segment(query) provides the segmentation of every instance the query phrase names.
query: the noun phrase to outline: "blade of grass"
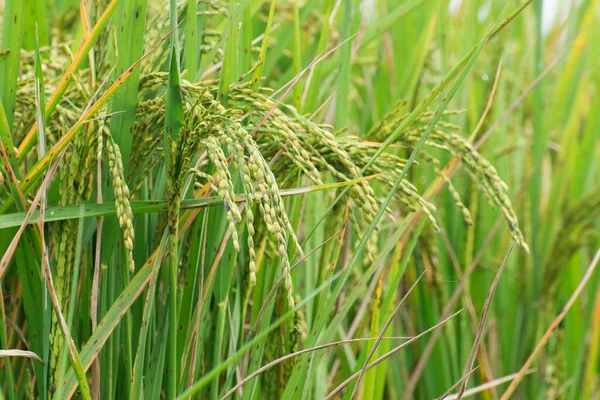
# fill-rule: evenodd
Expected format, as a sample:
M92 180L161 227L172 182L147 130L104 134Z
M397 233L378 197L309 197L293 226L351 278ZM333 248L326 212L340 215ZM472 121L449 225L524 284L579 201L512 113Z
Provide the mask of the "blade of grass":
M2 101L0 101L0 139L3 148L3 152L6 152L5 161L6 159L6 165L9 165L16 175L19 173L17 162L17 158L13 140L12 141L11 131L5 109Z
M596 372L598 367L600 340L600 287L597 286L592 315L592 326L590 329L590 337L591 335L590 346L587 358L583 383L583 395L587 398L593 398L594 383L597 378Z
M300 24L299 1L295 0L293 6L293 30L294 34L293 49L293 66L294 74L297 75L301 73L302 69L302 65L301 54L302 43L300 33ZM293 104L298 110L300 107L301 95L302 91L301 86L296 84L294 87L294 95ZM346 46L350 46L347 43Z
M538 239L540 207L542 206L540 202L541 197L542 179L542 162L547 150L547 132L544 126L543 110L544 104L544 92L543 81L534 90L532 95L533 107L533 145L532 149L533 175L530 188L531 239L533 264L532 275L533 287L530 301L532 305L539 302L542 273L541 267L544 265L537 260L541 260L540 253L540 248ZM535 41L536 39L534 62L534 72L537 77L543 71L544 43L542 32L542 18L543 2L540 0L534 0L533 5L535 17ZM535 314L531 322L531 326L536 327L537 323Z
M498 386L505 383L509 382L515 378L518 375L515 373L495 379L494 380L478 386L472 388L465 391L463 397L469 397L482 392ZM439 400L457 400L457 394L452 395L442 396ZM533 369L526 372L528 375L536 371Z

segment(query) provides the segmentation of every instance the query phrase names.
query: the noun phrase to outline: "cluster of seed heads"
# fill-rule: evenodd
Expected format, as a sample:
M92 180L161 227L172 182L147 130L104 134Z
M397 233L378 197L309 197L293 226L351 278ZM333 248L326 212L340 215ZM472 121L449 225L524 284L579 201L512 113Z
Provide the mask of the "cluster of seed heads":
M230 86L228 109L214 100L218 91L218 80L209 80L193 84L184 80L181 84L186 114L186 123L176 143L170 143L174 154L180 154L180 162L174 158L169 162L181 166L199 153L207 152L206 161L196 165L195 174L210 183L214 190L224 201L232 240L236 249L240 248L237 226L244 218L248 230L249 276L251 283L256 281L255 248L255 209L259 210L269 233L277 239L276 249L283 261L283 272L291 304L293 300L287 244L289 236L295 244L297 251L301 250L278 189L297 183L298 172L315 184L322 184L332 177L337 181L343 182L371 174L390 190L405 165L405 160L391 152L385 152L366 168L379 143L386 139L407 117L404 102L398 104L360 140L351 136L335 137L329 127L314 123L290 106L282 105L277 107L268 89L253 89L250 83L236 83ZM135 124L132 129L135 152L132 153L127 180L136 191L155 165L162 160L161 145L164 132L165 101L153 94L164 91L168 81L168 74L152 72L142 75L139 84L140 98L151 99L138 102ZM522 246L526 247L507 193L507 188L491 164L480 155L463 137L453 132L459 128L445 121L439 121L419 156L421 160L438 165L438 160L427 152L427 148L443 149L458 157L473 180L491 204L500 208L511 227L513 238ZM131 268L133 264L133 231L131 224L130 193L124 177L118 147L109 139L106 144L118 213ZM83 73L69 89L55 111L57 118L49 122L50 145L61 136L63 127L72 125L80 112L73 104L86 104L83 100L88 96ZM350 217L359 230L373 220L381 205L369 181L351 185L348 195L354 207ZM403 180L395 195L401 208L407 211L422 211L436 229L435 207L420 196L416 187L407 180ZM411 148L419 141L433 116L433 112L425 112L399 136L395 145ZM471 216L451 181L437 170L467 222L472 223ZM237 206L230 170L232 164L238 172L243 184L244 208ZM182 194L182 170L170 172L172 200L177 205ZM377 231L369 239L365 261L372 261L377 253ZM36 115L17 115L15 126L29 127ZM29 75L18 85L22 93L31 90L33 82ZM223 12L222 3L209 1L208 10ZM214 176L204 173L207 161L216 168ZM97 136L98 150L102 152L102 134ZM22 110L36 109L31 104L23 104ZM56 81L50 77L46 84L50 89ZM27 102L28 96L17 96L19 102ZM394 213L389 208L387 215L393 219ZM449 116L458 112L448 111L443 114ZM88 156L84 164L90 165Z
M278 154L285 155L284 159L288 160L315 184L323 184L320 171L328 171L337 180L342 182L351 180L361 176L361 171L341 144L330 131L319 125L311 122L300 114L291 106L286 106L287 113L280 109L275 107L275 103L262 91L253 90L248 83L233 86L230 90L230 98L240 106L249 107L252 111L249 117L250 126L263 122L259 129L260 135L259 145L262 154L271 159L277 159L272 168L277 171ZM366 181L351 186L349 193L354 205L358 209L365 224L369 224L374 218L379 208L379 204L372 188ZM365 262L372 262L377 252L377 237L375 232L370 238L368 243ZM353 213L351 217L358 226L359 224ZM288 172L282 176L289 176ZM268 113L269 117L265 119Z
M489 204L494 208L498 206L509 224L513 240L528 252L528 247L518 226L518 220L507 193L508 187L502 180L494 167L473 147L469 141L457 133L459 127L445 121L439 121L429 136L425 144L427 147L441 149L455 156L463 163L468 174L487 199ZM400 103L366 134L369 140L384 141L409 115L401 112L405 103ZM399 135L397 143L409 147L415 147L428 127L433 117L434 112L423 112L418 119ZM472 223L470 214L462 202L455 188L450 184L449 189L456 203L463 213L466 223ZM426 152L422 150L421 154L422 158L437 164L437 160ZM460 111L446 111L444 115L452 115ZM449 179L441 175L442 179L449 183Z
M247 115L243 122L245 132L256 130L257 156L241 157L242 152L234 146L229 145L229 151L239 171L249 179L248 168L260 159L270 160L265 171L277 174L281 186L292 185L297 178L296 170L316 184L323 184L323 173L327 172L338 181L347 181L360 177L363 170L377 149L378 144L387 138L408 115L402 110L406 103L400 103L366 134L367 143L352 137L336 138L328 127L315 124L289 106L276 107L267 89L253 90L248 83L231 85L229 94L231 110L243 110ZM482 191L492 206L499 206L510 225L513 238L522 246L527 248L517 224L517 219L508 197L506 186L490 163L486 160L460 135L453 133L458 127L445 121L439 121L426 143L426 147L419 155L423 161L438 165L440 161L426 152L427 148L443 149L458 157L466 167L467 172ZM370 184L366 181L352 186L349 195L361 220L356 218L355 213L350 215L357 226L369 224L376 214L380 204ZM381 155L364 171L364 175L375 175L390 190L405 165L405 160L388 151ZM436 230L435 206L421 197L416 187L407 180L403 180L395 195L402 207L409 211L422 211ZM406 148L414 147L426 129L433 116L433 112L425 112L399 136L396 144ZM192 84L182 81L183 92L191 98L217 93L218 82L213 80ZM467 224L473 223L470 213L461 200L458 192L448 177L441 175ZM166 86L167 75L156 73L142 77L141 90L155 89ZM252 187L244 180L245 197L250 207L246 207L246 220L253 221L252 208L253 202ZM377 236L375 232L369 241L366 261L370 261L377 253ZM250 152L245 142L227 132L221 138L231 137L234 143L241 143ZM271 215L271 205L258 204L262 214ZM259 180L268 178L263 173L253 173ZM277 233L270 226L270 220L265 218L270 233ZM443 115L450 116L460 111L447 111ZM251 271L255 270L251 255ZM387 210L389 217L393 216L391 210ZM219 143L226 144L225 138Z
M128 267L131 272L135 271L135 266L133 256L133 241L135 236L133 226L133 215L130 204L130 192L128 186L125 181L124 172L120 150L117 144L113 141L111 136L107 136L106 145L105 145L108 158L109 170L111 177L115 200L115 206L117 210L117 216L120 228L123 232L123 241L128 257Z
M223 132L227 134L223 139L233 157L233 161L241 175L246 199L248 203L245 208L249 239L248 244L250 255L250 280L254 283L256 279L255 254L253 239L255 229L253 225L254 218L251 209L254 204L258 205L269 233L277 239L277 251L282 261L284 282L288 295L288 302L290 306L294 305L292 276L288 253L287 238L290 237L294 243L298 254L302 257L302 250L288 216L274 175L250 134L236 121L232 121Z
M228 222L228 230L235 249L239 251L240 247L237 226L243 219L236 197L232 175L229 169L233 166L242 179L245 205L244 212L248 231L249 279L253 285L256 281L256 273L254 240L255 232L253 210L255 206L260 210L267 230L277 241L276 247L283 264L283 275L289 303L292 307L294 303L288 245L288 237L295 244L296 250L301 257L302 252L294 230L288 217L275 177L257 144L240 122L243 116L241 110L227 109L217 102L208 91L196 89L191 92L189 86L184 85L183 97L186 101L184 108L186 114L185 123L178 132L177 140L171 144L171 159L168 167L167 196L169 201L170 225L177 217L176 212L186 172L191 172L197 179L196 186L204 186L205 181L223 201ZM215 171L213 176L195 166L188 168L189 160L198 152L205 153ZM156 84L150 80L145 80L145 83Z

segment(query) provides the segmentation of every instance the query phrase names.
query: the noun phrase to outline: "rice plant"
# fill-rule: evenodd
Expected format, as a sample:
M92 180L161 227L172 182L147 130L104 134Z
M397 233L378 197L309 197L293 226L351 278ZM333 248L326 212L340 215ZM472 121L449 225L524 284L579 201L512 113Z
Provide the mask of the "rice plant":
M536 398L591 399L600 397L600 280L595 270L600 258L600 138L596 110L600 105L598 2L593 0L571 1L304 0L3 0L0 63L0 398L169 399L325 399Z

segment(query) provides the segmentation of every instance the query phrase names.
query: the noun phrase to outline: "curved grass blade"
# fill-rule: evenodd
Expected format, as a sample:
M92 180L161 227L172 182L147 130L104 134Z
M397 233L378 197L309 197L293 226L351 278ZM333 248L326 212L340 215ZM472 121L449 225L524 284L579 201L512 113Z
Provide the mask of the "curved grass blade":
M24 357L33 359L37 360L41 362L42 361L40 357L36 354L30 351L28 351L17 349L12 349L8 350L0 350L0 358L7 357Z
M198 2L195 0L187 0L186 17L185 38L184 45L184 63L183 67L191 77L195 77L197 73L197 69L199 58L199 50L201 43L202 36L200 36L198 31L200 18L198 15Z
M2 145L6 152L6 159L7 163L16 174L18 174L17 158L15 149L11 134L11 131L7 115L2 101L0 101L0 140Z

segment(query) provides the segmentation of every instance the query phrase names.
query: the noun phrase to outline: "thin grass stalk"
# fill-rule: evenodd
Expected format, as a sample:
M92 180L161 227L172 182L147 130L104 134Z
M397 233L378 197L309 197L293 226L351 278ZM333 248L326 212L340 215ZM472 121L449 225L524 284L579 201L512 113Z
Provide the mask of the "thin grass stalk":
M592 314L590 347L588 353L582 387L583 385L583 394L584 398L593 398L594 385L597 381L597 373L596 373L598 366L600 342L600 286L596 288L596 292Z
M113 25L116 29L117 50L118 56L115 67L115 78L124 73L126 69L143 55L144 33L145 29L147 0L130 0L121 3ZM140 70L136 69L126 81L113 94L110 103L110 111L119 113L111 117L110 129L122 154L125 177L127 176L133 137L131 133L135 121Z
M17 150L12 139L11 130L9 123L8 118L6 114L3 102L0 101L0 138L2 145L5 150L6 154L6 159L7 165L9 165L14 172L18 177L19 171L17 160Z
M377 338L357 338L353 339L346 339L346 340L329 343L291 353L281 357L265 365L258 370L253 372L252 374L246 377L221 397L221 400L224 400L233 394L237 390L245 385L246 383L255 378L263 372L287 360L302 354L316 351L350 343L368 341L374 341L379 339ZM414 337L403 337L383 337L378 340L408 340Z
M228 297L226 295L225 299L217 304L217 318L215 336L213 356L214 363L217 365L220 363L221 359L223 343L227 305L229 301ZM215 400L219 398L219 379L213 379L211 387L211 398Z

